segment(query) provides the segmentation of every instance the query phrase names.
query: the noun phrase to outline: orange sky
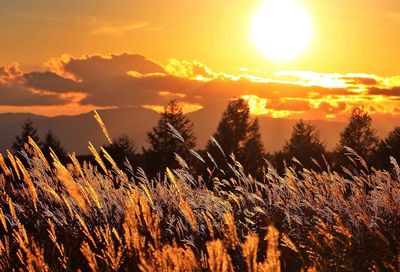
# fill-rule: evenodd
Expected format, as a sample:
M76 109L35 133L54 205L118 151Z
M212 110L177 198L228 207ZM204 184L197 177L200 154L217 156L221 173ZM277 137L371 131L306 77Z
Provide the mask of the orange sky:
M188 0L153 1L143 0L132 1L124 0L55 1L51 0L25 1L0 1L0 94L4 93L0 101L0 111L31 111L47 115L80 113L93 108L122 106L119 100L107 105L94 96L106 95L107 89L97 95L92 84L93 77L89 78L78 87L72 82L61 82L69 85L61 91L54 86L43 88L43 82L37 83L37 73L28 78L36 83L35 87L27 83L26 73L48 71L67 78L68 74L56 69L52 64L60 62L59 56L67 54L74 59L87 59L86 55L108 56L111 60L110 54L139 53L166 69L157 72L189 79L190 75L179 75L171 69L171 59L175 59L181 66L185 59L190 64L196 61L214 73L210 80L223 77L238 81L238 76L243 75L250 81L276 81L290 84L350 89L360 95L356 96L347 93L312 96L313 91L308 91L299 96L284 91L279 95L263 94L262 90L269 86L226 84L220 87L224 91L229 86L236 89L232 91L232 96L248 95L253 105L263 106L264 112L258 112L278 117L295 117L310 114L322 105L327 108L318 117L337 118L337 109L345 107L344 113L353 105L364 104L373 112L393 113L400 107L397 103L400 69L400 0L339 0L335 1L297 0L309 13L314 29L314 39L308 49L297 58L284 64L278 64L264 57L255 46L250 37L250 27L253 16L266 1L260 0L215 1L211 0L196 1ZM373 84L351 86L342 82L341 76L377 79ZM175 80L171 86L179 89L169 89L167 85L156 85L161 89L151 91L174 93L181 93L187 91ZM191 89L191 98L185 102L195 106L203 105L201 99L193 97L202 95ZM103 69L121 69L121 75L136 69L119 63ZM51 101L44 102L31 94L55 94ZM132 97L148 105L160 105L163 99L154 101ZM88 92L92 98L83 104L78 98L86 97ZM72 100L70 93L81 93ZM307 103L308 107L299 107L301 103ZM68 75L75 77L72 68ZM190 78L191 82L203 78ZM119 88L132 88L130 84ZM107 82L114 88L116 83ZM255 90L251 94L247 89ZM209 90L219 91L214 87ZM313 71L306 73L300 71Z

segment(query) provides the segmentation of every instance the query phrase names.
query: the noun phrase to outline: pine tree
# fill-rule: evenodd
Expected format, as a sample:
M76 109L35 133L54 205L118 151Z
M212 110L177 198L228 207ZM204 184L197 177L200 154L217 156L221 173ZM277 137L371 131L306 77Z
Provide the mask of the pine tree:
M182 157L187 163L192 157L189 151L195 147L196 138L193 132L193 124L183 112L182 107L176 100L172 100L165 106L157 125L153 129L147 136L147 140L150 145L149 149L144 150L147 169L153 175L160 171L165 171L166 167L174 168L178 166L176 159L175 153ZM180 134L178 136L176 132Z
M44 141L41 143L42 149L46 157L49 161L53 161L50 155L50 148L51 148L60 160L61 162L65 162L67 159L67 154L63 147L62 146L60 141L58 137L56 137L51 129L50 128L44 138Z
M31 119L26 119L23 125L22 126L22 130L20 135L16 137L15 141L12 145L12 150L16 153L24 149L26 143L28 143L28 138L31 137L39 146L40 142L40 139L37 132L37 129L34 127L33 122Z
M304 167L308 169L315 168L316 165L312 162L311 158L315 158L318 162L322 155L325 154L325 148L323 143L321 142L319 132L315 126L308 122L304 122L302 119L293 126L291 138L286 143L283 150L285 155L289 160L294 157L301 162Z
M376 150L379 143L379 139L377 135L376 130L372 128L372 119L368 113L361 108L354 108L351 115L349 119L349 123L343 131L340 136L340 142L337 151L341 154L345 154L345 147L350 147L359 155L363 158L368 161L373 154Z
M104 147L105 149L110 155L113 159L121 168L123 167L126 160L126 159L131 163L136 163L136 151L134 147L134 143L130 138L130 137L124 134L113 140L112 144L108 145Z
M258 118L254 118L254 120L252 120L247 132L247 139L245 143L245 147L239 151L239 158L241 158L241 162L246 166L246 170L250 173L257 175L261 174L261 167L264 163L265 152L260 131L260 127Z
M217 130L213 136L217 143L210 139L205 150L210 153L219 168L225 171L229 171L229 167L226 163L230 161L228 156L233 153L237 161L243 165L245 171L254 175L261 173L264 155L265 155L264 149L261 137L258 119L251 118L249 108L247 102L242 98L230 101L222 116L217 128Z

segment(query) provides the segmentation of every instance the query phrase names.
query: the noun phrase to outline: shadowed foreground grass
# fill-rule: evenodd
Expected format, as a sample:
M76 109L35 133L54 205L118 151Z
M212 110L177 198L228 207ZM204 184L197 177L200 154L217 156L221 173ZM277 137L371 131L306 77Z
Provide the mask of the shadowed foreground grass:
M165 176L158 180L149 180L144 172L127 164L126 170L121 170L106 153L101 158L93 146L89 146L98 164L79 163L74 155L70 156L72 163L63 166L54 153L52 162L47 161L32 139L23 158L7 154L7 162L0 154L0 267L2 271L16 270L31 271L266 271L399 271L400 253L400 169L393 160L393 173L368 170L359 157L359 170L345 170L345 177L329 170L319 173L305 169L297 172L288 167L284 176L279 176L271 165L267 164L263 180L257 181L245 175L239 163L232 163L233 177L228 180L213 178L213 189L208 189L202 180L193 176L183 161L180 169L166 171Z

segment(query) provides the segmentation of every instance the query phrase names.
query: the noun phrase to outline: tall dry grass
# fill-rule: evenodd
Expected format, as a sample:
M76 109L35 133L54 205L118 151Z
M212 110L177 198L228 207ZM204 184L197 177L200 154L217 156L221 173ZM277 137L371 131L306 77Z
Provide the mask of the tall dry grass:
M342 176L328 169L320 173L305 169L298 171L288 167L284 176L279 176L274 168L267 163L264 179L260 181L246 175L239 163L232 161L233 177L225 179L213 177L213 189L207 188L200 178L194 177L183 163L181 168L169 170L158 180L150 180L140 168L131 179L113 161L109 154L100 155L90 143L90 149L96 158L97 164L79 163L74 154L70 155L71 163L63 165L54 153L49 163L34 142L30 139L28 148L18 156L7 153L8 161L0 154L0 270L5 271L16 270L29 271L307 271L400 271L400 169L394 161L393 173L364 169L347 169L348 175ZM110 162L112 169L105 169L104 159Z

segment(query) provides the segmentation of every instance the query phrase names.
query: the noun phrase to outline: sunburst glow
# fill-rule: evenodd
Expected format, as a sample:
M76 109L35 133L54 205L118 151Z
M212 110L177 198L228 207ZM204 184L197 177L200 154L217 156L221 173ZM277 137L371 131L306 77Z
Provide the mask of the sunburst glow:
M284 62L293 59L302 53L308 46L312 40L313 30L311 20L305 8L296 0L269 0L256 14L253 19L251 32L253 41L263 54L269 58L278 62Z

